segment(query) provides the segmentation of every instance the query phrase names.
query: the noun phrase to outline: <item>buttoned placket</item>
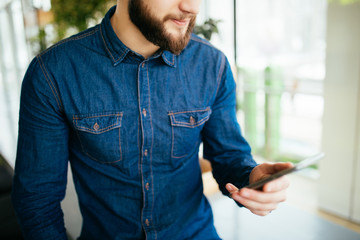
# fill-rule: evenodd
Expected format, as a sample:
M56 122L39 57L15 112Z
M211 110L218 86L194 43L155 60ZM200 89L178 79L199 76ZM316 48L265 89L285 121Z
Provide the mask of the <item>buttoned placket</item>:
M141 172L143 191L142 224L147 237L147 239L152 239L156 236L152 221L152 217L153 201L154 197L150 187L153 185L151 154L153 141L153 133L151 113L150 88L149 83L150 85L148 62L149 61L145 60L139 64L138 69L138 96L139 110L141 122L142 143L141 146Z

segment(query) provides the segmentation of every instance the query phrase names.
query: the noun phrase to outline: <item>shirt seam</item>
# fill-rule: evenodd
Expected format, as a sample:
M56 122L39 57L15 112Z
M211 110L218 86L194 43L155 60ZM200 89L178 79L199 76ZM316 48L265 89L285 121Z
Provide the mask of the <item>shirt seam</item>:
M199 38L192 36L191 39L192 40L203 44L215 49L217 49L215 46L208 42L200 38Z
M99 30L99 28L97 26L95 29L89 32L86 32L80 35L76 35L63 40L62 40L51 47L50 47L39 54L39 56L42 56L51 50L61 45L70 41L76 40L80 40L87 37L92 35L98 32Z
M137 97L138 101L139 117L140 115L139 122L139 130L141 134L141 142L139 147L140 151L140 160L139 164L140 170L139 168L141 180L142 200L141 218L141 222L142 230L143 228L145 234L145 238L148 238L148 234L145 230L146 228L144 224L144 208L146 205L145 193L146 194L144 187L144 183L143 166L144 156L143 156L144 136L143 126L142 121L143 123L141 111L140 94L140 81L139 77L140 73L140 67L138 67L137 72Z
M174 115L186 113L190 113L201 112L205 112L210 110L210 107L206 107L205 109L193 110L186 111L176 112L172 112L172 111L167 114L169 115Z
M106 49L114 63L119 61L126 53L126 51L122 51L124 52L116 59L115 59L108 46L105 40L102 30L103 29L101 25L100 26L100 31L101 29L100 33Z
M73 118L74 119L78 120L81 119L95 118L102 117L108 117L115 116L119 117L118 116L122 117L123 115L123 114L121 111L120 113L108 114L96 115L94 116L82 117L79 115L74 115Z
M199 121L195 124L186 123L178 121L176 121L176 119L171 116L171 120L173 120L172 126L177 126L184 127L193 128L197 127L201 125L209 119L209 115Z
M165 54L163 57L163 58L166 63L172 67L175 67L175 57L176 56L172 55L172 62L170 62L167 58Z
M146 68L147 75L149 98L149 102L148 106L149 114L149 119L152 132L151 131L152 137L150 152L150 171L152 183L152 202L151 215L151 219L152 227L154 231L155 237L156 240L157 238L157 233L156 229L154 225L153 215L155 198L154 197L154 180L152 168L152 155L154 139L154 131L152 123L151 110L151 106L150 87L150 83L149 76L148 64L146 65L147 69Z
M59 94L53 82L52 82L50 77L48 73L40 55L37 58L41 69L44 76L51 90L53 95L54 95L56 101L59 108L59 111L62 111L63 107L63 105L59 96Z
M219 73L217 77L217 83L218 81L217 88L215 94L216 97L218 95L219 87L220 89L220 84L222 80L223 72L224 74L225 64L225 55L222 55L222 59L221 64L219 71Z

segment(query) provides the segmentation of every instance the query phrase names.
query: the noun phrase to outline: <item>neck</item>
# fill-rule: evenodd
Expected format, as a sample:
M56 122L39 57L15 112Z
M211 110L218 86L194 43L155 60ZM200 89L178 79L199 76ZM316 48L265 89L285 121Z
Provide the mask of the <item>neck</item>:
M127 47L136 52L140 54L146 59L155 53L159 48L159 47L155 45L151 42L147 40L136 26L131 22L128 12L128 7L126 1L118 1L118 6L117 4L116 10L110 20L113 28L117 36Z

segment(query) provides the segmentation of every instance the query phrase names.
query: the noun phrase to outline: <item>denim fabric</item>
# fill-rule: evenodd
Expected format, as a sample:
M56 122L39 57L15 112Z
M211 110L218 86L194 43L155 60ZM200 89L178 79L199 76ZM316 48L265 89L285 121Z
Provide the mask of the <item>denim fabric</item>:
M67 239L60 204L65 194L68 160L71 167L84 224L79 239L220 239L214 227L211 208L203 192L201 173L198 159L199 145L203 142L205 158L211 161L214 175L223 193L228 195L225 184L231 182L240 187L248 183L249 173L256 164L252 158L249 146L242 136L235 114L235 84L228 62L222 53L194 34L187 47L178 56L166 51L159 51L147 60L126 47L117 37L110 23L110 18L114 11L113 7L106 15L101 24L60 42L34 58L23 80L21 98L18 147L14 180L13 201L23 232L27 239Z

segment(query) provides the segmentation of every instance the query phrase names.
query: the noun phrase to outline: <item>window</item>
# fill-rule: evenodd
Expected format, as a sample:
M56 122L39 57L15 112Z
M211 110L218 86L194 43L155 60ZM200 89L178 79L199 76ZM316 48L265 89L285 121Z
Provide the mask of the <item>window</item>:
M234 1L221 2L214 0L204 0L202 10L206 12L199 17L199 22L208 17L221 20L218 25L220 33L210 41L225 53L233 66L235 76L238 83L238 92L239 120L244 134L251 145L255 154L270 160L299 160L320 151L323 107L323 82L325 75L325 69L326 0L255 0L251 1L243 0L236 0L236 21L234 25ZM234 31L236 35L236 44L234 44Z
M0 150L4 157L9 160L9 164L14 165L16 152L18 114L19 108L19 102L21 81L28 64L28 50L25 39L24 22L22 11L21 0L8 0L0 4L0 20L1 24L0 31L0 105L0 123L1 127L0 142Z

